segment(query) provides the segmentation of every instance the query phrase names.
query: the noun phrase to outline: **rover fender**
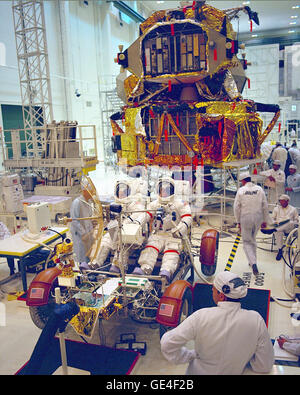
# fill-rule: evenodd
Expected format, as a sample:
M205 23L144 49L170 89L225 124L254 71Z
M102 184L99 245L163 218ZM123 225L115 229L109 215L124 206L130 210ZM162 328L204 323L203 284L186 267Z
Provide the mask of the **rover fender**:
M26 302L27 306L42 306L47 304L49 300L49 294L53 284L56 279L61 273L62 271L56 267L52 267L45 270L41 272L35 277L31 283L28 291L27 296Z
M199 258L201 265L201 269L204 275L208 276L212 276L215 272L217 264L218 249L219 241L219 232L214 229L208 229L202 234L201 242Z
M188 299L188 303L192 306L192 285L188 282L184 280L177 280L168 287L161 298L157 312L156 321L160 324L167 327L176 327L180 323L181 319L182 306L185 300Z

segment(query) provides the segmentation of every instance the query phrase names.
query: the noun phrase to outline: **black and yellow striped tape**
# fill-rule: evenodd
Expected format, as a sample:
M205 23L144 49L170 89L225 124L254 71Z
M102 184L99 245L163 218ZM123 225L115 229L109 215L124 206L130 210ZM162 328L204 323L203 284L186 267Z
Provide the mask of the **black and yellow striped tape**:
M238 234L235 240L230 254L225 268L225 271L230 271L232 266L233 261L236 254L237 249L242 235Z

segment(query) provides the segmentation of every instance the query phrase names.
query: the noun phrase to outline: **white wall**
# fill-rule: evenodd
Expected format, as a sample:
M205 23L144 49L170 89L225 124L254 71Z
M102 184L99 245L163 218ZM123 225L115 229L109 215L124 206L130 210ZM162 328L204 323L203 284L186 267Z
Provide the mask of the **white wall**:
M16 48L14 30L13 22L12 3L11 1L0 2L0 43L2 43L5 49L5 55L0 64L0 104L20 104L20 89L17 64Z
M270 45L246 47L246 60L252 64L246 70L247 77L250 79L250 89L248 89L247 83L243 94L244 98L252 99L252 100L263 103L274 104L278 103L279 95L279 45L277 44Z
M297 93L300 97L300 44L285 47L284 54L280 53L278 44L272 45L256 46L246 48L246 59L253 64L246 70L247 75L250 79L251 85L250 89L246 87L243 93L244 98L252 99L259 102L271 104L279 104L281 109L281 116L270 137L277 139L278 123L282 123L281 131L286 120L296 119L300 119L300 101L296 99ZM284 71L281 78L281 90L285 96L279 96L279 59L284 59ZM266 114L260 114L267 124L274 114Z

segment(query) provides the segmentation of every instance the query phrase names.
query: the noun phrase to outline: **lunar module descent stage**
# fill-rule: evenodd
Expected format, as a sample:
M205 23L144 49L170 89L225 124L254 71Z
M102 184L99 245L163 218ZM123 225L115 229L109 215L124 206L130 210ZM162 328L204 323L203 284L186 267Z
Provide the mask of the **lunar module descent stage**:
M117 80L117 89L119 97L125 102L124 107L111 116L113 150L117 155L119 165L135 166L139 165L178 166L217 165L223 162L229 162L244 159L254 159L260 156L260 146L274 127L280 115L279 106L259 103L243 99L242 94L245 84L251 84L245 73L249 64L242 53L242 59L238 59L238 52L245 47L239 44L237 34L233 29L231 22L242 10L249 16L250 26L254 23L259 24L258 15L247 6L221 11L201 1L195 1L184 7L158 11L153 14L140 25L140 34L136 41L125 50L120 46L120 52L115 60L122 68ZM258 112L274 112L273 119L264 131ZM127 78L126 70L132 73Z

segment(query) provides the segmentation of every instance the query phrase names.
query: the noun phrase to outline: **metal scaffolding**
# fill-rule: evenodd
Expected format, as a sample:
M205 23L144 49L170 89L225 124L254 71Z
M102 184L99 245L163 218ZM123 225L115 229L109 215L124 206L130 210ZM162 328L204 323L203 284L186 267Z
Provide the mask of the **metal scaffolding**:
M53 115L48 54L46 35L44 11L43 1L35 0L30 1L20 0L13 0L13 12L17 55L19 72L20 87L24 122L24 127L27 143L26 151L34 153L38 151L42 151L42 146L39 133L32 133L36 127L44 128L53 121Z
M46 183L43 189L44 194L50 193L53 187L60 188L64 193L66 185L72 188L77 183L80 171L87 172L93 170L98 162L97 156L96 133L94 125L80 125L76 122L70 121L62 121L57 123L53 118L53 112L47 44L44 9L44 2L40 0L13 0L13 14L21 96L23 113L24 129L19 129L4 131L8 137L5 141L5 134L0 133L2 140L2 147L4 158L4 165L6 169L29 169L36 172L42 169L43 177ZM93 151L93 155L88 154L89 150Z
M116 112L120 111L122 106L124 106L124 102L118 97L116 88L112 88L107 85L101 93L103 102L102 105L102 124L103 146L104 162L105 166L109 166L116 167L117 163L116 155L112 152L112 140L111 142L112 135L112 131L110 121L110 116Z

